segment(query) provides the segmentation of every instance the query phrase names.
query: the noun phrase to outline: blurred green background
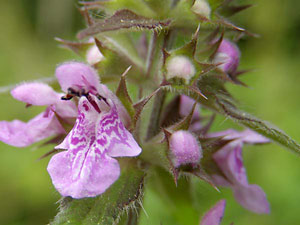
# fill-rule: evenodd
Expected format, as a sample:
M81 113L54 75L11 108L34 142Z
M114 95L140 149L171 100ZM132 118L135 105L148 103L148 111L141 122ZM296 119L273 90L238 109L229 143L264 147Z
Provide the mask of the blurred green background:
M239 24L261 35L260 39L248 38L239 43L242 52L241 69L255 68L241 79L249 85L249 89L238 87L228 86L240 102L242 108L276 125L300 142L300 123L299 119L300 111L300 73L300 2L293 0L254 0L255 6L233 18ZM300 202L300 161L298 157L274 144L264 146L244 147L244 158L250 183L256 183L264 189L271 205L271 215L257 215L245 210L234 201L230 190L222 189L222 194L217 194L207 185L193 179L193 187L196 191L195 197L198 201L196 208L201 210L201 213L191 209L184 198L175 202L171 200L167 201L163 199L154 191L156 187L153 183L146 193L144 207L147 211L148 217L142 212L141 224L197 224L203 213L219 199L224 198L228 199L223 224L255 224L276 225L282 224L289 225L300 224L299 206ZM68 39L74 39L74 35L79 28L84 26L76 9L76 0L12 0L14 1L0 1L0 86L6 86L24 81L53 76L56 65L66 60L77 59L71 52L58 48L53 38L55 36ZM59 196L53 187L46 170L48 159L37 162L37 158L50 149L45 147L40 148L38 144L26 149L19 149L0 143L0 224L15 225L20 224L46 224L57 213ZM25 109L24 104L13 100L8 93L1 93L0 98L1 107L0 114L1 120L12 120L16 118L26 121L42 109L38 108ZM230 122L220 117L214 127L219 130L231 126Z

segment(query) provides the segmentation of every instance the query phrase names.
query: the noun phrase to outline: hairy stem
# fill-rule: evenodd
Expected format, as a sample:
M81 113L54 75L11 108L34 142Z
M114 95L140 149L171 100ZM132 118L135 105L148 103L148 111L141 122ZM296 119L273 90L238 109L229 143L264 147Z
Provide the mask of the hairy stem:
M156 95L154 101L151 115L148 127L146 138L146 140L148 140L155 136L155 135L159 133L160 129L160 125L159 127L160 121L160 117L164 102L165 101L166 93L164 90L160 90Z
M147 74L152 75L154 79L159 80L159 73L163 64L162 59L162 49L171 49L172 45L174 41L174 34L171 30L157 36L154 32L149 48L149 50L147 59L149 59L149 68L147 65ZM160 118L163 106L166 96L166 91L160 90L156 95L154 101L151 114L149 123L147 131L146 140L150 139L160 132Z

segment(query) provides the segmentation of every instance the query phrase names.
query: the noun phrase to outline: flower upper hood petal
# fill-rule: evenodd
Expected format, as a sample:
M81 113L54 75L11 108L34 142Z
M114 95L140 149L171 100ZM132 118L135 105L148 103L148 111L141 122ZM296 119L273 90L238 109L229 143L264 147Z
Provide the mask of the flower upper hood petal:
M92 91L97 92L99 88L100 80L98 75L96 71L90 66L84 63L78 62L67 62L60 65L56 68L55 74L61 87L64 92L67 92L70 87L82 89L80 88L84 88L86 92L87 91Z

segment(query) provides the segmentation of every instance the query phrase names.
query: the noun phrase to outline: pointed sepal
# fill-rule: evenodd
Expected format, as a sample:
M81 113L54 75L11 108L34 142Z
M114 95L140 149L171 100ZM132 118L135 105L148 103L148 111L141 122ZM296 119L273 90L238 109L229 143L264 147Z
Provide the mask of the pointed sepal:
M148 96L139 101L133 105L135 112L133 119L133 127L135 127L137 122L140 118L142 112L145 106L150 100L151 98L157 94L160 89L161 91L161 88L159 88L154 91Z
M126 75L131 68L131 66L126 69L126 70L122 75L117 89L116 91L116 95L122 103L127 111L131 118L132 119L133 119L135 112L133 105L133 103L131 97L129 96L126 81Z
M229 4L233 1L231 0L225 0L221 7L218 11L221 15L225 17L229 17L234 15L253 6L252 4L241 5L237 5Z
M190 127L194 113L195 109L197 105L197 102L195 102L189 114L180 121L177 123L176 123L170 127L168 128L171 129L173 131L184 130L188 130Z

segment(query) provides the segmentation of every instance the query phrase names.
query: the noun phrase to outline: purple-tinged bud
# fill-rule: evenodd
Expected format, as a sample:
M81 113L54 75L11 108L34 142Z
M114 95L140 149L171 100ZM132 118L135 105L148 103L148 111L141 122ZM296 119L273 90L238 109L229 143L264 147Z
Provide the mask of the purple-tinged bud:
M195 75L196 71L194 66L187 56L175 56L168 60L166 67L167 71L166 78L169 79L176 78L181 78L185 80L187 82L189 82L190 78L191 78Z
M86 58L87 61L89 63L87 64L94 65L100 62L104 57L96 45L94 45L87 51Z
M196 166L199 162L202 157L202 150L198 143L196 139L190 132L181 130L177 131L172 134L169 140L169 145L171 153L171 160L175 168L177 168L184 165L189 165Z
M196 0L194 3L194 4L191 9L195 14L206 17L206 18L210 18L211 10L210 5L208 4L206 0Z
M224 72L229 73L233 73L236 71L239 64L240 54L240 52L237 46L233 43L225 39L221 41L221 43L214 58L214 63L224 63L219 66L220 70L221 68Z

